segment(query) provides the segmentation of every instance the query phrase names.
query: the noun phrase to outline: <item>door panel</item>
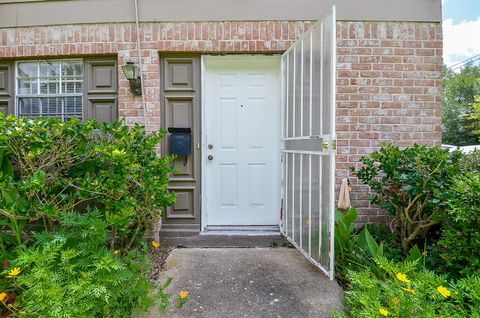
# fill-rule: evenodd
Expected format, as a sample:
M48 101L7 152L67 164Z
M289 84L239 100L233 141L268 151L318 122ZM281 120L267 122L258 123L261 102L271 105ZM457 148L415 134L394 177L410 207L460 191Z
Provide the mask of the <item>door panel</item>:
M335 7L326 15L297 41L282 57L283 118L282 123L282 156L283 186L282 193L285 214L282 220L282 233L311 261L333 279L334 206L335 148L335 105L336 33Z
M205 57L205 102L204 106L206 150L204 154L205 166L205 186L206 226L275 226L279 224L280 182L280 158L278 137L280 133L280 59L276 57Z
M161 91L160 96L162 113L161 118L162 127L166 129L170 127L185 128L190 128L192 132L192 152L190 156L184 157L177 157L172 164L178 171L171 178L171 191L175 191L177 195L176 203L172 207L167 207L166 212L162 220L162 230L159 234L165 236L193 235L198 234L200 227L200 144L201 140L200 127L200 59L199 55L175 54L160 55L161 75ZM167 136L162 144L162 152L168 155L169 143L169 136Z

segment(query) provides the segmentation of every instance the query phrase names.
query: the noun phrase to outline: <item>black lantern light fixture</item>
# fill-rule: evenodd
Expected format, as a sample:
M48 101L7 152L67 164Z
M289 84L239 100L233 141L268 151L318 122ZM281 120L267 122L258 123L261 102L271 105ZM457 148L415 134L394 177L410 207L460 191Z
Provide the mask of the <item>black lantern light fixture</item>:
M127 65L122 66L122 69L127 80L129 81L132 94L137 95L142 95L142 90L140 72L140 68L132 62L130 61L125 64Z

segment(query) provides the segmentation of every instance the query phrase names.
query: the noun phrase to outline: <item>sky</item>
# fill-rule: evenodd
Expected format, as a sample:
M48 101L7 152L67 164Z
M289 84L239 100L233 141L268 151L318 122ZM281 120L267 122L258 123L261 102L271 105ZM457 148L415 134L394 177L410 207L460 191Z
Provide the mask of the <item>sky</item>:
M480 54L480 0L442 0L443 8L443 21L444 43L444 63L448 66L464 60L475 55Z

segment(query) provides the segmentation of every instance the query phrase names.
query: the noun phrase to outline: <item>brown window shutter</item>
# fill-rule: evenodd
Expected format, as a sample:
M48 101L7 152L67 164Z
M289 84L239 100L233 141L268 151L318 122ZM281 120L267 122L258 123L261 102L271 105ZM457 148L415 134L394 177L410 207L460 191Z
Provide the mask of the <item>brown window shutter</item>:
M14 89L15 91L14 78L14 64L10 62L0 62L0 112L7 114L14 114L14 98L15 94Z
M84 83L85 87L84 106L84 121L95 118L100 122L110 122L116 120L118 117L118 73L116 57L100 57L98 58L89 58L84 60Z

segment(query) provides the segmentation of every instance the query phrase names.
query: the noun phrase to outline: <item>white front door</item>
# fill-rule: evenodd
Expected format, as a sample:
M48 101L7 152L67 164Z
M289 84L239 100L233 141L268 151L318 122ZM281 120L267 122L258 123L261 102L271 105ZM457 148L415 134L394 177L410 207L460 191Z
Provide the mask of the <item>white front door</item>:
M280 58L273 56L204 56L204 63L203 101L204 147L203 153L204 171L203 224L207 226L261 226L278 225L280 218L280 144L279 140L281 115L280 84Z

